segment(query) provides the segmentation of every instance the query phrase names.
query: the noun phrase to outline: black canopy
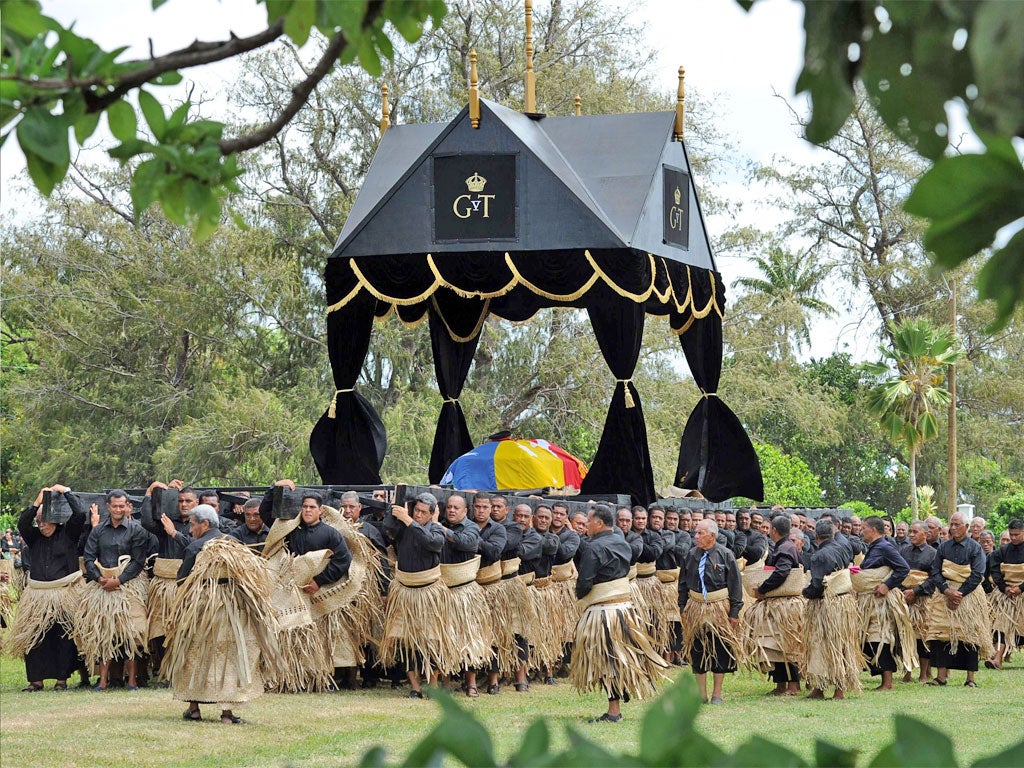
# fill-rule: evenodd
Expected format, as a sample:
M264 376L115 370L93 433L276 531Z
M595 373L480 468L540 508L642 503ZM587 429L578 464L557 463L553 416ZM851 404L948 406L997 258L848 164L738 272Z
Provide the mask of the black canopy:
M522 114L482 99L480 125L474 129L466 108L449 124L396 126L385 131L369 172L326 268L329 352L337 392L311 435L310 448L324 483L377 484L386 444L383 425L370 403L353 389L371 340L372 320L396 312L406 324L428 320L442 405L429 468L429 482L437 482L450 462L473 446L458 399L472 362L483 322L489 314L520 322L546 306L586 308L602 353L617 381L599 446L582 492L627 492L644 504L656 498L640 398L631 380L638 359L645 314L668 316L702 394L683 432L675 485L699 489L712 501L739 494L761 500L763 492L758 459L738 419L715 395L721 370L724 293L706 232L684 144L673 139L675 112L554 118Z

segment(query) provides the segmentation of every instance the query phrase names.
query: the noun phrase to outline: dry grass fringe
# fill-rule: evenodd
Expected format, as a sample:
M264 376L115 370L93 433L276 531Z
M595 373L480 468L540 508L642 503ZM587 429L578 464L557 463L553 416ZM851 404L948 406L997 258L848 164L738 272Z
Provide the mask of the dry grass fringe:
M148 626L145 601L148 588L148 579L141 574L113 591L107 592L96 582L87 583L74 615L72 638L87 664L91 667L114 658L121 654L130 660L146 654L146 638Z
M391 583L385 606L384 635L380 648L380 659L383 666L403 665L407 671L417 669L428 675L436 671L445 674L453 674L461 669L457 651L452 645L449 629L457 619L449 590L440 580L426 586L413 588L405 587L396 578Z
M22 594L13 624L4 616L11 629L4 643L4 651L12 656L22 658L41 641L53 625L59 624L68 636L72 635L74 628L74 615L85 589L85 583L80 579L62 588L42 589L28 586ZM0 596L6 592L0 590Z
M767 598L753 602L746 613L743 626L746 637L745 655L749 666L756 667L762 672L770 670L775 660L770 658L769 651L777 652L785 662L799 664L803 656L804 613L807 601L801 597L789 596L776 598Z
M699 665L706 669L710 668L714 658L715 645L713 639L720 640L737 666L747 665L745 636L741 628L733 626L729 619L730 601L726 599L707 603L690 597L681 613L682 652L690 665ZM693 659L694 640L698 638L702 638L703 656L698 660Z
M823 690L834 687L847 692L858 692L862 690L859 676L863 660L861 649L858 643L859 623L856 600L851 593L840 595L825 595L822 599L806 601L805 613L804 658L800 668L801 676L814 688Z
M949 642L951 653L956 654L961 643L970 646L977 646L979 655L985 658L990 657L994 652L992 640L992 624L989 601L980 586L964 597L956 610L950 610L945 595L937 593L932 595L928 601L928 641L936 640ZM956 582L946 581L951 588L956 589L961 585Z
M463 667L481 667L489 664L493 656L494 635L490 613L482 587L474 581L449 590L452 603L452 610L455 621L449 625L449 633L455 649L459 667L451 672L459 671Z
M592 606L584 611L576 626L570 674L570 681L574 688L582 693L600 689L610 698L627 692L638 699L656 695L658 679L668 679L664 672L668 666L654 648L631 604L627 602Z

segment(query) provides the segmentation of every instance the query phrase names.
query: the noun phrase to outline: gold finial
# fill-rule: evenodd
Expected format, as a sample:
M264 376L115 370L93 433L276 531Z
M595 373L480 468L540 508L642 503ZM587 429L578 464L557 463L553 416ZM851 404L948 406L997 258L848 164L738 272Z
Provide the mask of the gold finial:
M531 114L536 113L535 76L533 61L534 50L532 29L533 23L533 17L532 0L525 0L526 28L526 63L525 86L525 101L524 108L526 113Z
M480 107L478 85L477 62L477 55L475 49L470 50L470 78L469 101L469 112L472 128L478 128L480 121Z
M683 65L678 68L678 83L676 113L673 139L679 141L683 141L684 119L684 81L685 71Z
M388 99L389 91L388 86L385 82L382 86L382 106L380 126L380 135L383 136L390 124L390 108Z
M581 96L577 93L574 98L575 114L577 116L581 116Z

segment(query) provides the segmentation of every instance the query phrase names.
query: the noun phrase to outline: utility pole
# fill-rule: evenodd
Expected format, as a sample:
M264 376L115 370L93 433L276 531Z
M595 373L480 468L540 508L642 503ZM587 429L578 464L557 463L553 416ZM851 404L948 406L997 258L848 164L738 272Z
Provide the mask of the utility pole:
M957 510L958 473L957 462L957 404L956 381L956 364L949 364L947 373L948 389L950 396L948 408L947 482L947 521ZM950 313L950 320L954 338L957 333L957 286L955 276L951 280Z

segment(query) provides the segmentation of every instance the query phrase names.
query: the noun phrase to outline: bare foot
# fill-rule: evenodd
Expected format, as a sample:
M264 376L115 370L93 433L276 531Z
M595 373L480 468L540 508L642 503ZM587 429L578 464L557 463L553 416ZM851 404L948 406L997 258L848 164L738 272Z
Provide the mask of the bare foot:
M844 691L837 689L833 696L833 700L841 700L845 699Z
M814 689L811 693L807 695L806 699L813 699L820 700L824 699L824 692L820 689Z

